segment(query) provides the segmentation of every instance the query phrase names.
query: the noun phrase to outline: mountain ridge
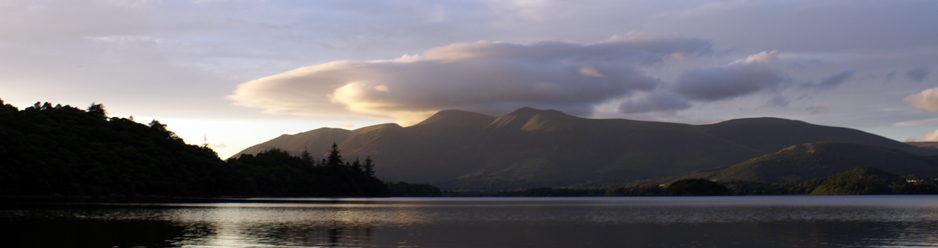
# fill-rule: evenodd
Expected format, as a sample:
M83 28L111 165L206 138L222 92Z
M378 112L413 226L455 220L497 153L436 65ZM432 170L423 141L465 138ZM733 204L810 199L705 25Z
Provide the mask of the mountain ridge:
M798 121L771 117L736 119L712 124L700 125L620 119L590 119L571 116L558 111L523 108L497 117L465 111L453 110L441 111L414 126L404 127L393 124L381 124L352 130L336 129L318 129L292 135L285 135L251 147L239 153L253 154L262 150L276 148L297 154L305 150L319 150L336 142L348 159L370 157L378 161L378 177L387 181L406 181L412 183L431 183L445 190L489 190L552 186L559 187L622 185L644 180L685 175L698 171L729 166L794 145L817 142L832 142L853 143L912 151L920 149L900 142L853 129L816 125Z
M899 175L938 175L938 156L934 155L927 156L896 149L858 144L823 142L825 143L810 143L795 145L781 150L730 166L706 171L700 171L684 177L705 178L720 181L751 181L773 183L782 183L795 180L802 181L830 176L859 167L868 167Z

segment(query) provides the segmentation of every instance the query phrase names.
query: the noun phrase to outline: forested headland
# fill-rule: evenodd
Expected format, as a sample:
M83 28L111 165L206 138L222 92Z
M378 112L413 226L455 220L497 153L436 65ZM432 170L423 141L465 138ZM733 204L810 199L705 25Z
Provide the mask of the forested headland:
M337 196L370 197L388 196L388 185L374 177L374 164L370 159L350 161L343 159L335 145L319 161L308 153L296 157L275 149L252 155L244 155L224 161L208 146L187 144L157 120L142 125L131 118L108 117L103 104L93 104L86 109L38 102L21 110L0 100L0 196L9 197L116 198L207 197L328 197Z

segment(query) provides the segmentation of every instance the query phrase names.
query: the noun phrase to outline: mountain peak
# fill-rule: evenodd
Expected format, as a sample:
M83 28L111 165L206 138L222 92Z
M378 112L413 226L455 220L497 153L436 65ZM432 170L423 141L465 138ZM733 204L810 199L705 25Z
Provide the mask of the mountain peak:
M508 114L497 118L488 126L500 129L519 129L527 131L552 131L564 127L569 127L579 118L571 116L556 110L540 110L528 107L523 107Z
M455 126L483 126L493 121L495 117L473 112L458 110L442 110L414 126L442 125Z
M542 110L536 109L529 107L522 107L510 113L505 115L506 116L524 116L547 115L568 115L566 114L556 110L551 109L549 110Z
M802 121L773 117L757 117L755 118L747 118L733 119L715 123L709 125L714 126L720 125L721 126L746 125L787 125L808 124Z

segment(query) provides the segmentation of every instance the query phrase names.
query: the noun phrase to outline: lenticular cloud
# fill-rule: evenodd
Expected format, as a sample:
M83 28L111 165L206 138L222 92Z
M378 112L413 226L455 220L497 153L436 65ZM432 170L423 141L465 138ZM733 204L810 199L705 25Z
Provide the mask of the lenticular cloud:
M304 115L333 115L351 112L394 119L403 124L414 123L439 110L457 109L496 114L522 107L551 108L579 115L588 115L596 104L628 96L637 91L651 91L659 82L641 72L640 67L659 63L667 58L691 56L710 52L711 44L704 40L648 37L615 38L592 45L560 42L545 42L530 44L517 44L481 41L472 43L458 43L431 49L417 55L406 55L392 60L360 61L337 61L305 67L243 83L228 97L238 105L261 108L267 112Z
M908 96L903 99L905 103L913 107L924 111L931 112L938 112L938 88L931 88L916 94Z

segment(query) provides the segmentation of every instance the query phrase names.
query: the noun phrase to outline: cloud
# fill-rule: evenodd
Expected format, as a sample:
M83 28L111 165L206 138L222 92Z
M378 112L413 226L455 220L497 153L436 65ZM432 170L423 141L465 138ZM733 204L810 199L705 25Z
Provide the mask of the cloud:
M638 113L674 111L691 108L691 104L686 100L675 94L669 91L654 91L652 93L626 100L621 103L618 108L619 112L629 114L638 114Z
M427 50L417 55L406 55L395 59L367 61L335 61L301 68L243 83L229 97L236 105L261 108L266 112L302 115L333 115L351 112L394 119L403 124L415 123L437 111L445 109L459 109L494 114L502 114L520 107L551 108L577 115L590 115L594 105L630 95L637 91L651 91L660 81L644 74L640 67L662 62L668 56L677 53L687 56L709 53L712 45L704 40L639 36L627 36L593 44L583 44L560 42L542 42L530 44L518 44L482 41L470 43L456 43Z
M707 102L729 99L765 90L779 89L784 83L789 81L789 77L774 66L778 56L776 51L758 53L725 65L695 69L684 72L675 82L674 91L688 99Z
M812 114L820 114L828 111L829 110L829 106L826 104L815 104L809 107L805 109Z
M817 86L818 88L823 89L830 89L839 85L843 83L852 78L855 73L855 70L849 70L830 75L824 78Z
M894 70L886 74L886 81L889 82L895 79L896 75L897 72Z
M600 73L593 67L584 66L579 69L579 71L580 75L590 77L599 77L601 78L606 76Z
M739 59L727 64L686 70L673 84L660 84L654 91L643 94L638 94L619 103L618 112L626 114L636 114L652 112L672 112L691 108L693 102L711 102L730 99L764 91L778 91L789 85L785 84L790 81L789 76L777 68L776 62L778 58L777 51L765 51ZM781 94L777 94L767 101L766 105L770 107L787 107L790 101Z
M790 100L784 96L778 95L771 98L766 102L766 106L773 107L778 107L783 108L788 106L790 102Z
M918 82L920 82L926 79L930 74L930 69L929 67L921 66L923 67L919 67L907 70L905 74L908 77L912 80Z
M911 138L906 141L938 141L938 130L936 130L931 132L930 132L917 139Z
M930 112L934 112L938 111L938 87L935 88L927 89L917 94L911 95L904 98L903 101L907 104L915 108L925 111Z
M899 127L920 126L934 126L938 125L938 118L930 118L932 119L917 120L895 123L891 126L895 127Z

